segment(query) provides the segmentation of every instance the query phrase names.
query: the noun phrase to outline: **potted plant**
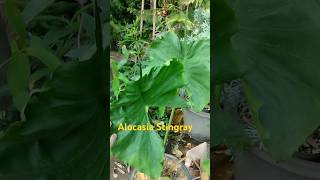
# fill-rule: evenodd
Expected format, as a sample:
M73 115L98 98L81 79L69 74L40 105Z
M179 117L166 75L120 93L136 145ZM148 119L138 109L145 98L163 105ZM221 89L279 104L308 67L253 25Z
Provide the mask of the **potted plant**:
M167 141L169 131L167 130L163 141L155 129L132 131L127 131L119 130L119 127L125 124L139 126L154 126L150 120L148 114L149 107L158 107L161 112L160 114L164 114L165 107L171 107L171 111L169 121L166 125L171 125L174 112L174 108L180 107L185 108L187 103L178 95L181 88L191 89L194 93L194 97L207 90L195 86L197 78L201 79L203 74L207 76L209 72L209 45L208 41L198 41L190 44L182 43L176 35L170 32L166 34L152 43L149 49L149 59L146 68L140 70L140 78L126 83L125 89L121 91L111 104L111 118L113 126L113 132L117 134L117 140L111 148L111 155L128 164L141 172L154 179L160 177L163 167L163 163L165 155L164 151L164 147ZM208 99L201 98L200 103L198 99L193 101L197 103L199 109L202 109ZM199 82L206 85L210 82ZM205 93L204 97L209 97Z
M214 109L214 136L213 140L215 144L224 143L236 145L248 144L248 139L235 114L225 111L221 105L221 90L224 83L234 79L240 79L243 90L251 111L256 132L261 142L259 151L251 151L235 157L236 170L235 179L316 179L320 177L317 163L292 158L293 154L304 141L319 125L320 104L319 97L319 82L318 78L319 71L315 68L320 64L318 47L320 40L320 35L316 32L320 29L317 23L320 17L319 8L316 2L310 1L302 3L295 0L287 1L275 1L271 0L253 1L248 0L236 1L215 0L213 8L214 36L213 52L215 56L213 65ZM254 167L256 171L264 174L248 172L249 167ZM272 177L272 173L276 173L280 176ZM245 162L248 166L241 166ZM268 157L265 153L269 154L272 158ZM308 170L313 169L313 174Z

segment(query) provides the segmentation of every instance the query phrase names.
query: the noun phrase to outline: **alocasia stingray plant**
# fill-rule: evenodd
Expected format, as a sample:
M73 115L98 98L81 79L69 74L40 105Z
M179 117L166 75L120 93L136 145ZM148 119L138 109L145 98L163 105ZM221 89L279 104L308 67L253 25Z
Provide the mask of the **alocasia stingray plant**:
M221 85L230 80L239 78L250 106L258 132L267 150L277 160L289 158L298 148L305 139L320 123L320 93L319 69L320 63L319 54L320 38L320 14L319 1L279 0L261 0L257 1L247 0L214 0L213 9L214 14L213 18L214 40L213 48L214 58L214 73L215 101L219 101ZM225 125L218 125L230 122L230 118L222 114L218 102L214 119L214 142L219 144L219 138L228 141L229 136L232 129ZM219 128L225 128L224 132Z
M9 22L18 34L12 44L12 55L9 62L8 81L15 105L22 115L21 120L13 124L5 131L0 131L0 179L10 180L19 179L29 180L42 179L66 179L89 180L108 179L107 174L108 153L107 144L107 129L108 125L106 120L108 81L107 55L102 42L102 28L100 17L101 10L106 11L94 0L96 47L97 51L91 59L83 62L75 61L64 63L49 50L39 44L43 41L36 37L30 38L25 27L27 21L23 19L14 1L8 0L6 4L6 11ZM48 73L30 72L30 63L31 57L35 57L47 67ZM47 79L40 89L33 89L33 83L40 77ZM38 1L32 1L30 5L37 5Z
M210 94L210 44L209 40L197 40L189 42L184 41L180 40L176 34L169 32L162 37L158 39L152 43L149 49L150 58L149 63L149 68L156 67L161 67L169 61L174 58L183 64L184 70L185 81L186 85L184 88L187 92L190 97L190 100L192 108L197 111L201 111L205 105L209 104Z
M167 33L161 38L153 42L149 50L149 54L150 60L147 68L143 74L141 71L141 76L139 80L134 81L127 83L124 91L120 93L117 100L111 104L111 118L114 129L118 136L117 140L111 150L111 154L142 172L154 178L159 177L163 168L162 166L164 158L164 142L156 131L117 131L117 128L120 123L126 123L132 125L142 125L151 124L148 114L148 107L158 107L162 109L165 107L179 107L184 106L185 102L179 95L179 89L186 88L191 95L192 106L200 111L209 101L210 92L209 85L210 68L209 63L210 56L209 49L210 49L208 40L201 40L187 44L179 40L177 36L173 33Z

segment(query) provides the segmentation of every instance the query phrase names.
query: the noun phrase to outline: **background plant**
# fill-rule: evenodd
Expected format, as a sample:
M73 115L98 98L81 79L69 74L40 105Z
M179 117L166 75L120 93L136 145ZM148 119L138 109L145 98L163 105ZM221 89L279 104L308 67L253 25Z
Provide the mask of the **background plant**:
M4 3L9 24L16 34L11 41L11 56L8 61L7 80L16 111L21 115L5 130L0 132L0 179L106 179L107 174L106 163L108 163L107 144L106 106L105 102L107 91L107 60L105 38L102 32L107 19L106 1L89 1L83 4L67 1L24 1L18 4L14 1L9 0ZM93 53L88 60L80 62L82 56L72 58L64 54L68 51L89 41L95 46ZM85 12L93 17L93 33L90 37L87 33L78 34L82 31L80 14ZM63 27L70 33L58 33ZM77 28L79 33L74 33ZM24 162L23 164L15 162Z

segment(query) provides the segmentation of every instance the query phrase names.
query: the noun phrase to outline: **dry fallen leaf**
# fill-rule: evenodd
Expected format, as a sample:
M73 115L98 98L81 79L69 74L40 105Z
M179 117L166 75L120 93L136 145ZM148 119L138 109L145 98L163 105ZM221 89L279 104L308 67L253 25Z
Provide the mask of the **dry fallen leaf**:
M176 157L180 158L184 155L183 154L179 149L179 146L177 145L175 145L172 151L172 155L173 153Z

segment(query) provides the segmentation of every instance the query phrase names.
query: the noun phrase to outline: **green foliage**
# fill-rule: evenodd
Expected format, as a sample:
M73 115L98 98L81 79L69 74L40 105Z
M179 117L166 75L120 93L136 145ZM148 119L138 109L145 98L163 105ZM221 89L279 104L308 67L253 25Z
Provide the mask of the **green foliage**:
M33 96L28 104L26 111L26 121L21 121L10 126L8 130L0 136L0 142L1 146L0 153L0 177L3 179L34 179L38 178L61 179L103 179L102 176L107 172L104 168L106 163L107 149L106 141L107 137L103 105L96 100L104 98L96 91L104 88L97 86L100 84L97 80L95 58L85 63L68 63L61 66L55 72L53 78L48 82L49 90L42 93L38 93ZM14 162L24 162L23 164Z
M61 62L60 61L51 51L45 48L44 47L40 38L36 37L31 37L30 42L30 48L27 49L28 56L29 55L35 57L38 59L49 68L49 69L53 71L54 70L59 66Z
M136 81L130 82L124 91L120 93L118 100L111 105L111 119L116 128L121 123L126 123L132 125L144 125L151 124L147 113L150 106L163 107L169 106L174 107L179 107L183 104L182 100L178 95L178 89L184 85L183 76L183 65L176 60L172 60L169 65L161 67L159 71L153 69L147 74ZM156 131L152 130L153 131L117 131L117 140L112 148L112 155L134 167L138 170L145 173L153 178L159 177L162 170L162 162L164 159L164 147L162 140Z
M23 19L25 23L26 24L30 23L30 22L33 18L39 14L44 10L54 3L55 0L31 0L26 6L22 12Z
M161 115L166 107L185 107L185 103L182 98L177 95L181 88L186 88L191 97L192 107L200 111L209 101L210 92L209 79L210 66L209 65L209 40L203 40L197 41L188 44L180 40L175 33L167 33L161 38L154 41L149 48L149 59L151 60L146 63L146 67L140 73L140 78L127 83L123 91L118 92L118 79L113 79L112 83L115 84L114 90L115 94L119 93L118 99L113 102L111 106L112 120L116 128L121 123L126 123L131 125L152 124L148 116L148 111L149 107L157 107ZM164 155L163 142L157 132L153 131L116 131L118 135L117 141L112 148L112 155L113 155L144 173L154 178L159 177L162 170L162 163ZM118 65L112 62L114 74L118 74Z
M191 21L185 13L180 11L181 12L178 12L169 16L166 22L166 24L169 29L174 31L177 32L186 30L190 31L192 29L193 25L192 21Z
M221 83L236 76L241 78L245 93L256 122L259 126L258 131L263 137L265 146L275 159L280 160L289 158L295 152L305 139L320 123L319 118L320 101L319 92L320 85L317 79L319 72L318 48L320 40L318 20L320 16L317 2L309 1L302 4L296 0L287 1L283 0L272 0L256 1L244 0L234 4L234 8L230 8L224 0L216 0L214 5L216 16L214 20L217 39L212 49L216 53L215 78L216 83ZM241 75L233 73L243 71L237 64L242 64L247 71ZM230 132L226 131L223 135L228 136ZM237 22L241 28L236 27Z
M29 60L27 56L26 55L19 52L14 52L16 53L12 55L8 68L7 79L10 90L13 97L13 101L15 106L16 106L19 111L23 112L26 105L29 99L29 87L30 67Z
M210 39L210 10L207 10L202 8L198 8L193 11L193 22L194 26L190 34L189 36L189 34L185 37L186 41L191 41L203 39Z
M26 29L25 24L23 20L23 18L20 11L17 7L16 4L16 0L6 0L5 3L5 9L6 17L8 17L9 24L12 26L19 36L23 37L22 38L26 36Z
M210 175L210 159L206 159L202 161L201 167L204 172L208 173L209 177Z
M213 81L214 85L229 81L238 77L242 74L244 70L239 67L244 66L239 61L239 60L231 42L231 38L238 30L238 25L235 18L235 14L233 11L224 0L215 0L214 2L212 11L216 14L213 17L213 24L214 22L213 34L216 36L213 40L212 51L215 56L215 60L213 62Z
M21 28L20 18L13 18L19 16L19 8L11 1L7 2L7 14L18 14L8 19L11 24L15 25L14 29L18 32L26 32L31 35L27 37L24 33L20 33L16 40L12 42L12 56L9 61L8 78L8 84L16 107L20 112L22 118L12 124L4 131L0 131L0 179L12 180L17 179L33 180L38 179L77 179L82 180L107 179L107 162L108 156L107 142L106 105L104 101L107 97L107 59L103 42L102 31L102 24L99 13L95 17L95 37L95 41L96 51L90 59L84 62L80 62L74 59L65 62L57 56L59 49L54 48L53 42L67 35L57 35L53 40L43 41L42 38L48 31L36 31L30 26ZM35 14L26 13L25 19L31 24L36 22L40 12L31 12ZM27 7L31 9L37 5L32 1ZM94 10L98 13L98 7L95 3Z
M152 43L149 50L150 58L149 64L149 68L154 67L160 67L166 64L172 59L177 59L184 65L185 87L184 87L190 97L191 107L197 111L201 111L209 102L210 96L210 44L209 40L198 40L191 42L187 43L181 40L173 33L167 33L162 37Z
M213 118L214 116L213 136L213 145L216 146L221 144L225 144L233 148L244 149L250 146L251 145L251 141L248 135L245 133L244 128L245 128L244 124L241 124L239 117L235 114L234 113L226 112L218 108L219 109L214 109Z

